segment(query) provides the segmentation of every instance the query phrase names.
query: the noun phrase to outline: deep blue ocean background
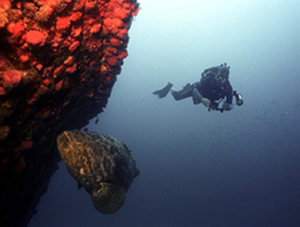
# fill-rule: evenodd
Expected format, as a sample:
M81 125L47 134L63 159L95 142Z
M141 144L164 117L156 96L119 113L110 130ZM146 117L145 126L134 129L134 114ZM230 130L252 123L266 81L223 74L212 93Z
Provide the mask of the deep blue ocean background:
M58 170L53 176L47 192L42 198L37 212L28 227L247 227L300 227L300 61L300 1L296 0L197 0L139 0L141 8L130 29L129 55L126 59L104 113L99 115L100 122L95 124L96 119L91 120L88 126L89 130L109 134L125 142L134 153L141 175L135 179L127 194L125 205L115 214L105 215L96 211L88 194L84 189L78 190L77 185L61 161ZM186 84L198 81L204 69L226 62L231 66L230 81L234 89L243 94L245 103L239 107L235 105L231 112L210 112L202 105L194 105L191 98L175 102L170 95L163 99L159 99L150 93L166 85L170 80L176 89L180 89Z

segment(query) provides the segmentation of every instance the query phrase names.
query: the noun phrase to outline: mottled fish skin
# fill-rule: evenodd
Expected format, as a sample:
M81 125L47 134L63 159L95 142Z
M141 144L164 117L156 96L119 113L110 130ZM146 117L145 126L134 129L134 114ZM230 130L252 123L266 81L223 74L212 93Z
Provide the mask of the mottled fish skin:
M111 183L122 187L125 192L128 190L134 178L139 175L139 171L137 167L131 151L120 141L108 135L95 132L73 130L71 131L65 131L57 137L57 143L60 154L69 171L76 181L84 187L88 192L92 194L94 190L101 188L100 182Z

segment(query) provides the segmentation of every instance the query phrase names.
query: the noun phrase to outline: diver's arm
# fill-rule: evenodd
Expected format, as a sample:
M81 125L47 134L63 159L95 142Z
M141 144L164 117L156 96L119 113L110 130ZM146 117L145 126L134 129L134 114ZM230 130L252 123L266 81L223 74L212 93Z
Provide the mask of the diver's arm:
M232 104L233 95L233 91L232 87L230 83L229 82L226 88L226 100L225 102L229 103L227 104Z
M226 99L223 104L222 109L226 111L228 111L232 109L232 104L233 92L232 87L229 82L228 85L226 87L226 93L225 95Z

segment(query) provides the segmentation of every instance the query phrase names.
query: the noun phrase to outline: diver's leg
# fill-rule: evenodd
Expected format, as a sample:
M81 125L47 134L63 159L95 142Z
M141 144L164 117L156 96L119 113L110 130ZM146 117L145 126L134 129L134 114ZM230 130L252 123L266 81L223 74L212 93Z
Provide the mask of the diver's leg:
M176 90L171 89L171 93L173 96L175 100L179 100L184 99L188 97L191 97L192 95L193 85L187 84L183 89L179 91L174 91Z
M173 85L172 83L168 82L168 84L163 88L159 90L153 92L154 95L158 95L159 98L164 98L166 95L167 97L167 95L171 89Z

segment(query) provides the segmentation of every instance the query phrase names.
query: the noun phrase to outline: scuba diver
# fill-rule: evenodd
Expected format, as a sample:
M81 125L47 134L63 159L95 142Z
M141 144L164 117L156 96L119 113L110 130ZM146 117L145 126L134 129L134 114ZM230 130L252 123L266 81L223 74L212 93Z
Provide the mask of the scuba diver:
M174 86L169 82L163 89L153 92L154 95L158 95L159 98L165 98L170 91L175 100L181 100L190 97L192 97L194 105L201 103L209 109L207 110L217 110L221 112L226 111L230 111L232 108L232 99L234 95L236 99L236 104L239 106L243 104L243 100L242 95L233 90L231 85L229 81L229 71L230 67L225 63L218 66L209 68L204 70L204 71L201 75L200 81L192 84L188 84L181 90L177 91L171 88ZM219 108L219 105L224 99L225 98L221 108Z

